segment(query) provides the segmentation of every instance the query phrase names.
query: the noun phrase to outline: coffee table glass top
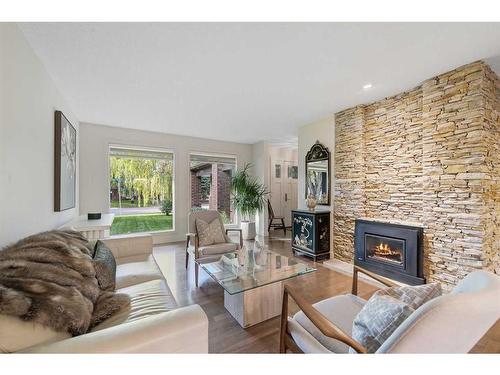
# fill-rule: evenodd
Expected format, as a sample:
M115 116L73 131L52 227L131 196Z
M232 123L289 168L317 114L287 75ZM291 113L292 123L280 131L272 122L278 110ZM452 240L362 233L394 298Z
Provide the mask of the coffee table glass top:
M223 255L220 259L201 259L196 261L199 265L202 268L230 294L234 294L269 284L312 272L317 270L307 265L259 246L255 246L252 248L244 248L240 250Z

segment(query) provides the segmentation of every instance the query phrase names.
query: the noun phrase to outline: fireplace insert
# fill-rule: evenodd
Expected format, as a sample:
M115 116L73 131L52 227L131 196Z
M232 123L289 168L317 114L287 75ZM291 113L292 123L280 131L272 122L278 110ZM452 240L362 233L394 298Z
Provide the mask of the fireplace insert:
M423 276L423 229L420 227L357 219L355 223L355 256L354 263L366 269L381 275L407 284L414 285L424 284L425 280Z

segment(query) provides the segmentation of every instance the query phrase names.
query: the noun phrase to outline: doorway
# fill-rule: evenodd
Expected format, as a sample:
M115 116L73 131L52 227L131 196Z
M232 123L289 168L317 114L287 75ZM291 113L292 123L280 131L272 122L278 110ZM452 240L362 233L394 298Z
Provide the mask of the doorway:
M236 158L231 156L225 156L197 153L191 153L189 162L191 191L190 200L191 210L217 210L221 215L224 224L232 224L236 223L236 219L231 196L231 181L236 169Z
M297 160L289 160L277 159L271 158L270 201L273 209L276 216L281 216L284 218L286 227L291 225L291 211L297 208L298 196L298 187L297 183L298 179L298 164Z

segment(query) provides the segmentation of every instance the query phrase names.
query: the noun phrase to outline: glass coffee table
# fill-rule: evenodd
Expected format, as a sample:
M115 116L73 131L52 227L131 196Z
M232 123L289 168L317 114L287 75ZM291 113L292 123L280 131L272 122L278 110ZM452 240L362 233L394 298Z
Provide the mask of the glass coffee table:
M308 265L258 246L251 248L246 248L226 254L219 258L205 259L196 260L200 267L205 271L220 285L224 288L224 306L243 328L251 326L280 315L282 299L283 281L295 277L312 272L317 270Z

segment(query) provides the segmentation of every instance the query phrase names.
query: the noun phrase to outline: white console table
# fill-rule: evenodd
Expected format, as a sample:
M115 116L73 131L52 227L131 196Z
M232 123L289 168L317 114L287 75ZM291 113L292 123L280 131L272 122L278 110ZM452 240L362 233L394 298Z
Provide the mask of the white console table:
M89 240L94 240L99 239L106 238L110 236L110 229L112 225L114 218L115 214L102 214L101 219L95 220L88 220L87 215L82 215L68 223L64 225L64 228L70 228L76 231L80 232Z

